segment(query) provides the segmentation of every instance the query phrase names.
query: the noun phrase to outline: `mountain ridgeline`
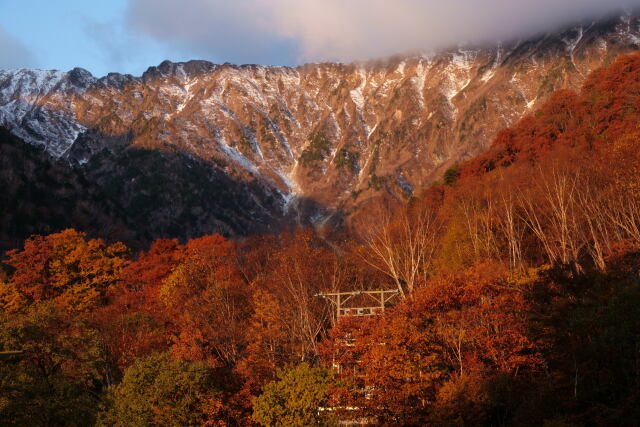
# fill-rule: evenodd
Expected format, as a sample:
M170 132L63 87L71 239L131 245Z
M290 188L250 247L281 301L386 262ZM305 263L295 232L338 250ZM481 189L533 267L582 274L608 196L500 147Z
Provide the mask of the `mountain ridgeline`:
M640 25L637 16L629 15L580 25L556 33L490 47L463 47L438 53L410 55L356 64L324 63L290 67L216 65L205 61L165 62L146 71L141 77L117 74L96 78L82 68L67 72L30 70L0 71L0 124L4 129L1 147L28 159L32 170L47 170L54 177L22 173L16 162L9 161L0 176L3 188L38 188L51 196L9 206L13 218L37 214L39 226L17 227L7 218L1 225L0 238L6 248L32 233L72 226L139 246L161 236L186 238L217 232L230 236L277 230L289 224L320 226L350 224L380 197L403 201L442 178L448 168L484 152L501 129L510 126L547 101L554 90L580 88L587 74L612 62L618 55L636 50L640 44ZM26 152L20 155L20 139Z
M159 239L134 255L132 248L72 230L29 237L22 246L8 251L0 269L0 416L6 426L302 426L365 425L388 426L637 426L640 419L640 215L640 53L619 56L611 65L589 74L580 91L557 90L544 105L500 133L486 152L446 172L446 184L433 185L386 218L374 217L366 234L323 235L308 228L231 240L217 234L187 240ZM56 216L67 209L84 219L97 220L83 205L103 195L74 186L83 176L39 163L42 153L32 146L22 158L7 148L2 157L21 160L22 177L39 179L41 186L28 186L1 201L34 201L60 186L82 197L79 204L58 190L45 201L60 200ZM127 169L131 163L158 168L135 149L116 164ZM317 297L337 295L350 295L333 303ZM376 307L380 290L392 298ZM23 226L39 218L18 218Z

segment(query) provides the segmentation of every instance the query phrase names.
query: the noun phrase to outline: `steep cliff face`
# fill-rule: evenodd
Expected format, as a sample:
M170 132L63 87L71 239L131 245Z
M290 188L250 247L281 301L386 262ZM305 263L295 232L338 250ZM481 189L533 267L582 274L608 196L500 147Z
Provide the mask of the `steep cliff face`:
M166 191L167 185L149 189L134 180L151 169L172 184L189 176L175 173L182 161L208 165L215 183L235 182L243 194L200 191L198 199L211 198L207 206L229 202L222 219L202 224L195 222L190 233L218 231L234 234L255 230L250 219L255 217L262 226L292 218L317 224L343 217L350 218L382 194L401 199L440 178L448 167L482 152L497 133L545 101L554 89L579 87L589 72L609 63L618 55L640 47L640 20L633 15L578 26L557 34L486 48L463 47L449 51L354 64L310 64L294 68L280 67L217 65L202 61L183 63L164 62L139 76L111 74L98 80L80 68L68 72L23 70L0 73L0 123L29 143L41 146L54 158L80 171L86 178L100 186L117 188L113 196L131 200L135 192ZM200 207L187 198L163 198L146 202L147 209L172 207L199 217ZM159 153L160 161L135 163L134 150ZM246 202L236 204L226 199L241 196ZM195 191L192 186L182 186L183 191Z

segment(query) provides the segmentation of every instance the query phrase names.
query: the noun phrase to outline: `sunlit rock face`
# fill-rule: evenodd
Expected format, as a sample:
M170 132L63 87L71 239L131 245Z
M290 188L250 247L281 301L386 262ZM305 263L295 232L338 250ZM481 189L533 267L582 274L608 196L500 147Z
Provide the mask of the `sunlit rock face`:
M445 169L484 151L496 133L538 107L557 88L579 88L588 73L611 62L617 55L637 49L640 44L640 28L637 16L627 16L577 26L560 33L486 47L467 46L437 53L411 55L357 64L324 63L290 67L216 65L201 60L175 64L167 61L137 77L114 74L98 79L80 68L67 72L26 70L0 71L0 123L21 139L46 150L55 159L82 172L88 180L108 188L112 174L136 181L135 171L123 170L122 161L135 170L135 152L155 152L166 160L166 170L152 172L171 181L190 179L188 173L176 173L178 163L188 170L191 163L210 167L203 188L214 182L236 188L243 203L214 199L234 197L230 192L198 194L197 199L215 198L203 204L181 199L156 201L160 209L179 209L194 217L188 235L216 231L234 235L268 229L291 221L319 225L353 217L380 195L403 200L441 177ZM196 221L214 203L229 203L222 217ZM143 192L144 184L120 183L117 192ZM137 165L144 171L150 168L162 169L163 162L146 160ZM196 185L183 187L188 191L196 191ZM163 185L148 191L163 191ZM120 197L134 199L134 193Z

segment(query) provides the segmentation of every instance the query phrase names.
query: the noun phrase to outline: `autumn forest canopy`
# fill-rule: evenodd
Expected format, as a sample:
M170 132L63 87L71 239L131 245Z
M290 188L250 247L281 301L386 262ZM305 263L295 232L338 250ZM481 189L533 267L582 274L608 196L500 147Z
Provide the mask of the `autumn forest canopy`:
M258 235L232 240L214 234L190 240L158 239L145 251L135 252L122 243L95 238L73 229L33 236L1 258L0 289L0 424L20 426L291 426L334 425L341 420L379 425L529 425L533 426L634 425L640 420L640 81L640 54L623 56L588 77L581 91L557 91L543 107L499 134L487 152L446 172L442 179L402 206L380 207L355 229L339 231L293 229L278 235ZM376 289L398 290L394 304L378 316L335 318L335 308L317 293Z

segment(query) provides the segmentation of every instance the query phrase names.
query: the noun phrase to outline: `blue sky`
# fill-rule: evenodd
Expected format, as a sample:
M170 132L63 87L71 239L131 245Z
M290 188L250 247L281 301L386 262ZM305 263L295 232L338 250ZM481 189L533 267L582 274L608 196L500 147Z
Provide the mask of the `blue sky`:
M640 0L448 0L0 0L0 69L21 68L25 67L68 70L80 65L99 77L113 71L140 75L144 70L165 60L207 59L213 62L252 63L279 65L292 65L308 61L337 60L346 62L412 51L439 49L462 41L489 42L531 35L582 19L590 19L640 7Z
M174 50L148 36L130 31L126 22L128 0L0 0L0 26L29 52L23 63L9 64L13 67L2 67L2 59L0 59L0 68L35 67L35 68L68 70L78 66L86 68L96 75L104 75L111 71L127 72L138 75L150 65L157 64L168 57L177 60L189 59L194 53L186 49Z
M193 59L206 59L213 62L256 63L279 65L293 65L297 62L292 41L271 35L258 42L261 35L252 34L253 40L245 39L249 23L241 23L235 18L218 34L206 32L202 35L182 33L176 28L189 25L202 17L206 22L194 22L196 26L206 27L210 24L222 28L219 21L222 17L210 19L217 12L207 7L207 0L0 0L0 69L32 68L69 70L77 66L85 68L99 77L112 71L139 75L149 67L165 60L182 61ZM185 10L184 16L175 15L175 8ZM245 0L222 0L231 3ZM201 14L202 7L209 9ZM177 33L171 34L172 27Z

